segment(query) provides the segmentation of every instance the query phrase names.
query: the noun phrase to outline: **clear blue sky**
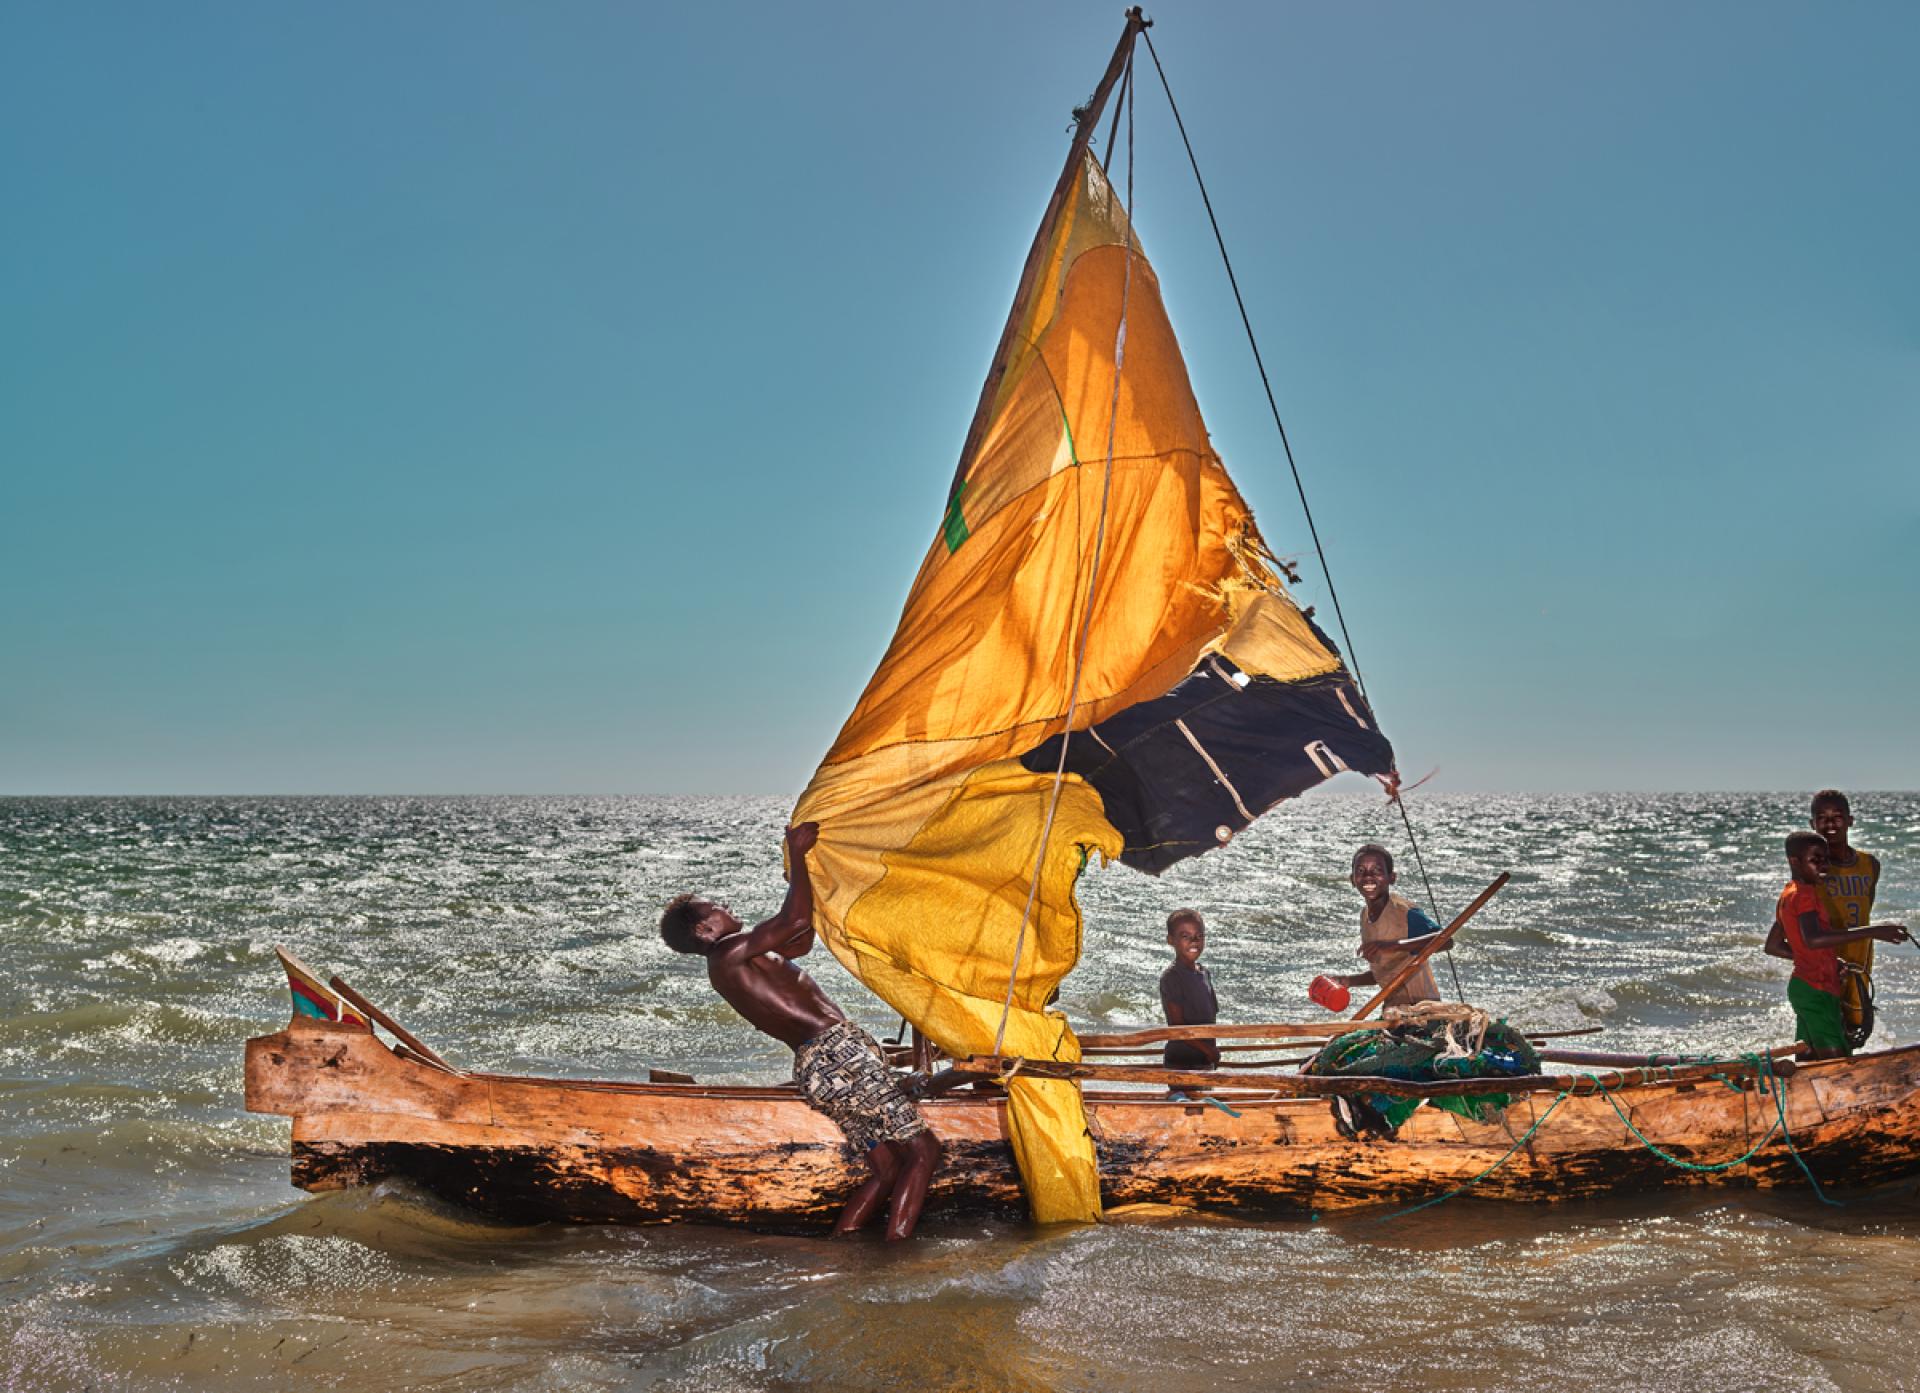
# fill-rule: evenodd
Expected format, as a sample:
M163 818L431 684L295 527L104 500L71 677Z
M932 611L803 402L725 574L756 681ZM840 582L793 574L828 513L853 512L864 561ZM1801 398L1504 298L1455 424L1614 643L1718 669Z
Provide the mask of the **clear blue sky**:
M872 671L927 543L1028 243L1064 151L1069 109L1089 91L1121 27L1118 0L1038 5L10 4L0 22L0 792L422 791L797 792ZM1374 698L1407 772L1454 790L1920 787L1920 184L1914 173L1920 10L1910 5L1208 4L1149 7L1265 349ZM1306 555L1308 539L1163 96L1141 84L1137 214L1218 447L1279 551ZM1302 601L1329 607L1309 553Z

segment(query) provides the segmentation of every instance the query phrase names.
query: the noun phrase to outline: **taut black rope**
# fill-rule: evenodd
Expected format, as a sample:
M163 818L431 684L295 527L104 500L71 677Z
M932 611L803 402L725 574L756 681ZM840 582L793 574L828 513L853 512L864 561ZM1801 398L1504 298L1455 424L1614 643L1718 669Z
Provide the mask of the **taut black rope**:
M1222 233L1178 107L1150 34L1143 29L1140 36L1145 40L1183 142L1218 247L1242 323L1297 492L1332 603L1345 648L1345 655L1363 699L1372 705L1331 572L1291 446ZM1396 788L1391 796L1399 810L1426 892L1436 914L1441 912L1425 868L1423 856L1403 799ZM1464 999L1449 948L1445 950L1457 997Z

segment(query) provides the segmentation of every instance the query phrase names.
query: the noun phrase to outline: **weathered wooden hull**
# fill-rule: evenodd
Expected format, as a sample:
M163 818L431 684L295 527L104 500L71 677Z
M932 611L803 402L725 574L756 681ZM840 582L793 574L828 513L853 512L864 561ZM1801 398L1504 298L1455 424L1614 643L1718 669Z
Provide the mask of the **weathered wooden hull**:
M634 1223L691 1221L803 1228L829 1218L865 1172L834 1126L789 1089L582 1082L451 1073L399 1056L360 1028L303 1019L247 1045L247 1108L292 1116L293 1183L316 1192L402 1176L441 1196L505 1218ZM1474 1181L1516 1146L1557 1095L1524 1095L1493 1123L1475 1123L1431 1107L1419 1110L1392 1141L1342 1139L1323 1099L1232 1099L1232 1109L1088 1090L1106 1205L1157 1203L1245 1217L1293 1215L1367 1205L1413 1203ZM1806 1178L1777 1134L1743 1165L1716 1173L1671 1166L1634 1138L1605 1096L1568 1096L1527 1142L1472 1188L1479 1197L1542 1202L1679 1185L1803 1186ZM1782 1087L1792 1142L1823 1185L1870 1185L1920 1172L1920 1046L1801 1067ZM1775 1097L1718 1083L1624 1087L1612 1095L1642 1134L1676 1157L1704 1166L1741 1156L1776 1125ZM961 1092L923 1105L946 1150L927 1208L1018 1213L1023 1207L1000 1099Z

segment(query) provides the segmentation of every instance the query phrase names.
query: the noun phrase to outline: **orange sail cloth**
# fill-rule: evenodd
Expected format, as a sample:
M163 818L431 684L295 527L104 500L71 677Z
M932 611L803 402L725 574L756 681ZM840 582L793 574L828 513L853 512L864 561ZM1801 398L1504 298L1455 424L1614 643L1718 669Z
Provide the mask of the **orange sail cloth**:
M1082 931L1073 885L1092 855L1153 870L1227 840L1268 806L1345 767L1384 774L1393 758L1331 645L1286 596L1246 505L1213 451L1154 277L1101 166L1088 152L1040 242L1045 252L1013 319L1002 372L886 655L793 813L822 827L813 856L818 931L845 967L952 1055L990 1052L1001 1018L1060 750L1090 582L1092 612L1065 776L1021 951L1002 1052L1076 1061L1079 1043L1049 999L1080 954ZM1036 1219L1092 1220L1099 1215L1098 1165L1075 1083L1013 1079L1008 1124ZM1111 428L1111 480L1096 582L1093 575ZM1124 365L1115 395L1116 343L1125 303Z

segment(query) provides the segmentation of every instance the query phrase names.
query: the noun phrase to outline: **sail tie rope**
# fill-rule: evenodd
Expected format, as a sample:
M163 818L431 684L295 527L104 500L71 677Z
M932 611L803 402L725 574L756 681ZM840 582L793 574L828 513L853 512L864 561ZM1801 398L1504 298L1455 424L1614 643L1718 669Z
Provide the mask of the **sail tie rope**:
M1345 649L1345 656L1363 699L1372 705L1331 571L1269 377L1205 183L1166 74L1149 33L1142 31L1189 159L1229 282L1303 511L1333 606ZM1429 901L1437 915L1442 912L1431 885L1411 819L1397 787L1389 793L1401 815ZM1458 1000L1466 1000L1449 945L1444 951Z
M1467 1058L1479 1052L1492 1019L1484 1010L1461 1003L1427 1001L1400 1007L1388 1007L1383 1012L1383 1019L1391 1026L1406 1025L1415 1026L1440 1025L1444 1027L1444 1049L1435 1059ZM1464 1040L1456 1038L1455 1030L1464 1027Z
M1747 1162L1784 1127L1784 1116L1777 1118L1760 1139L1739 1157L1720 1163L1695 1163L1676 1156L1662 1148L1641 1132L1604 1082L1595 1075L1587 1073L1582 1075L1593 1083L1595 1089L1608 1103L1631 1135L1659 1159L1679 1169L1699 1173L1714 1173L1732 1169Z
M1114 461L1118 400L1124 360L1134 246L1131 211L1134 195L1133 49L1129 49L1119 100L1126 107L1128 144L1125 213L1127 238L1121 303L1114 350L1115 361L1103 482L1085 605L1073 666L1059 757L1053 777L1046 814L1038 839L1033 870L1014 949L1008 983L994 1040L993 1053L997 1055L1002 1051L1028 930L1044 867L1047 848L1057 812L1090 631L1104 545ZM1076 503L1081 492L1076 482Z
M1447 918L1438 901L1430 881L1419 842L1414 830L1401 790L1396 786L1389 795L1401 817L1429 903L1443 920ZM1458 1000L1464 1003L1465 996L1449 944L1442 949ZM1358 671L1356 666L1356 681L1358 681Z
M1166 94L1199 188L1253 355L1306 518L1323 574L1326 578L1348 657L1362 695L1366 697L1366 690L1348 628L1299 472L1271 385L1220 229L1193 150L1164 70L1150 35L1142 32Z
M1823 1203L1833 1207L1845 1207L1844 1203L1827 1195L1793 1141L1787 1122L1785 1104L1785 1087L1783 1082L1776 1081L1773 1090L1780 1131L1789 1153L1796 1162L1817 1196ZM1765 1062L1760 1066L1766 1075L1773 1075L1773 1060L1771 1055L1762 1050L1761 1057Z

